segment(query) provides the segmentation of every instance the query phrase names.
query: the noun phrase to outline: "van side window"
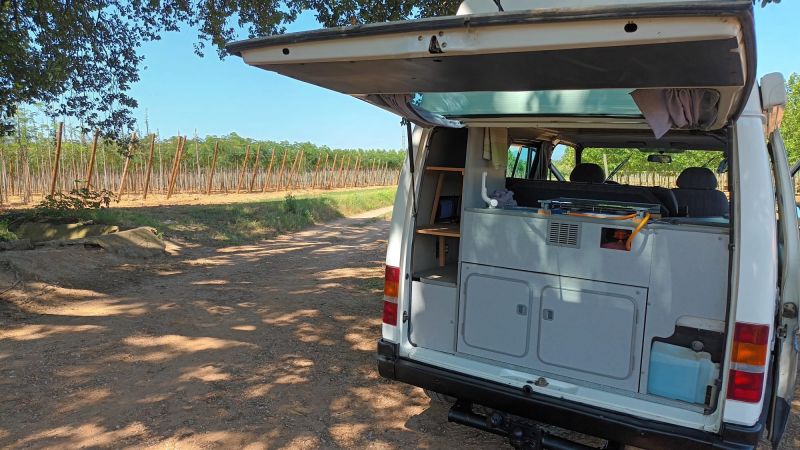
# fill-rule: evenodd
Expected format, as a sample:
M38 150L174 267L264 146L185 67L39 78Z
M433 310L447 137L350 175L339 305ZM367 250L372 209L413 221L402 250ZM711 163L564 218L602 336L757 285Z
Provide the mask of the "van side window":
M511 144L508 150L508 155L506 173L506 178L527 179L531 176L531 169L537 164L538 149L535 145L525 144L526 145L515 144Z

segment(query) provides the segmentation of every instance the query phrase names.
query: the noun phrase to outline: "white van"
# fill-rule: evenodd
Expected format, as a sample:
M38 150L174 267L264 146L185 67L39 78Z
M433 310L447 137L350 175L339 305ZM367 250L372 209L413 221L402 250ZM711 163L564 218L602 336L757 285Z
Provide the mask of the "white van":
M434 397L453 402L449 420L506 436L518 448L576 449L587 446L544 432L538 422L605 439L608 447L754 449L763 433L777 445L790 413L797 359L800 250L792 176L778 128L787 93L778 73L757 80L753 10L751 0L639 0L634 5L620 0L466 0L456 16L329 29L235 42L227 47L250 64L353 96L399 114L418 126L409 132L409 162L399 181L387 252L382 337L378 343L378 365L381 376L424 388ZM683 163L676 185L660 185L658 178L622 176L626 160L654 165ZM598 154L623 163L604 168Z

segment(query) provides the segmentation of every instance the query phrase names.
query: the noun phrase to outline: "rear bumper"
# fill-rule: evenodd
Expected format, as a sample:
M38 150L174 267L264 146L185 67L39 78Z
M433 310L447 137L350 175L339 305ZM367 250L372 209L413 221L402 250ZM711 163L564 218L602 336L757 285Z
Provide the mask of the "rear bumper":
M762 422L750 427L725 424L720 435L639 418L560 399L527 392L519 389L402 358L397 356L397 344L381 340L378 343L378 368L381 376L444 394L529 419L624 444L650 449L752 449L756 447L764 427Z

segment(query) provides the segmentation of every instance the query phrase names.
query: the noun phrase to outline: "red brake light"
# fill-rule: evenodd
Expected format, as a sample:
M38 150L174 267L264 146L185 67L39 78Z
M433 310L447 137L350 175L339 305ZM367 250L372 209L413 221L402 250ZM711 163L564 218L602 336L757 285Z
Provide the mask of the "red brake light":
M728 399L751 403L757 403L761 401L768 354L769 332L769 325L742 323L735 323L735 327L727 396Z
M751 403L758 403L761 399L764 376L764 373L752 373L732 369L729 375L729 379L727 397L728 399Z
M400 271L398 267L389 266L387 265L385 269L384 295L383 310L383 315L382 319L383 323L394 326L397 326L397 314L398 310L397 299L399 291Z
M394 303L384 300L383 305L383 314L382 319L383 323L394 326L398 325L397 324L397 303Z

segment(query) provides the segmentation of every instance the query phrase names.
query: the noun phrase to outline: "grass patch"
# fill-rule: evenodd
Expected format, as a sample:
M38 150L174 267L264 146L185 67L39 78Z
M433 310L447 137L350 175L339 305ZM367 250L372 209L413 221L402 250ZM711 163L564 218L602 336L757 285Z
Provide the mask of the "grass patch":
M149 226L156 228L162 235L215 246L244 244L272 237L278 234L301 230L317 223L321 223L361 212L392 205L396 189L392 187L289 196L283 199L247 202L221 205L185 205L127 208L89 209L57 213L53 215L85 220L92 220L98 223L118 225L122 228Z
M365 190L336 192L312 195L294 196L287 195L285 199L222 205L177 206L145 208L137 208L135 211L161 223L155 227L169 236L221 245L241 244L275 236L282 233L297 231L318 223L326 222L349 215L392 205L396 188L380 188Z
M91 220L96 223L117 225L124 229L145 226L153 227L162 235L215 246L234 245L253 242L287 232L297 231L318 223L323 223L349 215L393 205L396 188L392 187L292 196L288 194L284 199L268 200L219 205L184 205L129 208L118 207L61 211L48 210L45 217L57 219ZM14 234L7 229L11 221L27 214L23 211L0 216L0 241L15 239Z

